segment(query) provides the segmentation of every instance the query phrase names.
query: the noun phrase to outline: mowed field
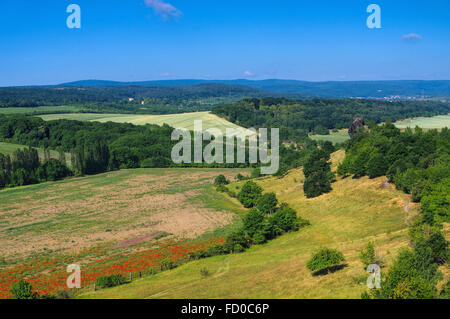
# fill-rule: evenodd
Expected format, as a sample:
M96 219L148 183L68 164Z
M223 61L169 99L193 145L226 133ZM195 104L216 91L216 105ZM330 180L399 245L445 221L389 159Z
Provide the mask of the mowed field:
M409 196L387 183L384 177L373 179L364 178L356 179L349 178L341 179L334 183L332 192L314 199L305 199L302 187L304 177L301 169L295 169L282 178L268 177L257 180L266 192L275 192L280 201L290 203L302 217L309 219L312 225L297 232L284 235L264 245L254 246L244 253L213 257L188 263L176 269L137 280L128 285L84 294L82 298L263 298L360 298L361 293L367 290L366 283L367 275L359 258L360 252L370 240L374 242L377 254L389 268L399 250L408 246L408 228L419 213L419 206L411 202ZM344 253L347 265L344 269L325 276L313 276L306 268L307 261L315 250L324 246L338 249ZM333 168L336 169L338 163L345 156L341 151L333 155ZM200 269L208 269L212 275L207 277L201 276ZM242 186L242 182L230 184L230 187L238 191ZM446 232L449 233L449 228L446 224ZM382 273L388 270L384 267Z
M440 129L446 127L450 128L450 115L443 115L439 116L424 118L425 117L420 118L408 119L401 121L396 122L395 125L399 128L404 129L408 127L413 128L418 126L424 129Z
M40 117L47 121L61 119L84 121L110 122L125 123L130 123L136 125L154 124L159 125L167 124L172 127L182 129L194 130L194 121L198 120L202 120L202 129L205 130L211 128L218 128L224 133L227 128L239 128L239 126L208 112L197 112L195 113L188 113L164 115L139 115L117 114L96 114L90 113L68 114L62 114L44 115Z
M0 297L8 297L11 283L20 279L29 279L40 292L46 293L65 288L65 268L70 262L82 265L85 286L94 281L96 277L111 273L123 273L144 271L156 266L164 258L172 258L176 262L186 257L187 253L212 240L220 240L222 233L235 222L239 223L239 215L244 211L236 201L231 201L213 189L212 183L217 175L223 174L232 180L238 173L249 174L247 169L138 169L120 171L86 177L3 190L0 195Z

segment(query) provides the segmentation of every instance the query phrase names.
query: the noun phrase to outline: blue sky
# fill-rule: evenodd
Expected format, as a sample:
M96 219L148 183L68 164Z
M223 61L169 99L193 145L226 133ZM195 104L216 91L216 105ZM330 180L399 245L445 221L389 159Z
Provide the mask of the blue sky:
M450 0L417 1L395 0L348 1L256 0L71 0L1 0L0 5L0 86L43 84L51 84L84 79L99 79L128 81L193 78L210 79L231 79L240 78L257 79L276 78L314 81L345 80L450 79ZM82 29L68 29L66 7L72 3L78 4L82 11ZM371 2L381 6L382 29L368 29L366 8Z

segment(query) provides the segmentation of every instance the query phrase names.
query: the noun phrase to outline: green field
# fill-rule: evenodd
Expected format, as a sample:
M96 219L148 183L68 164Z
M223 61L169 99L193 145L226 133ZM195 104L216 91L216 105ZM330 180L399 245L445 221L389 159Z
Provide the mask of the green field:
M440 129L446 127L450 128L450 115L442 115L440 116L431 117L425 118L418 118L402 120L395 123L396 127L403 129L408 128L406 127L414 128L418 126L424 129Z
M8 108L0 108L0 114L12 114L33 115L46 114L50 113L59 112L74 112L81 111L81 108L74 106L40 106L42 107L28 108L20 108L16 107Z
M345 142L350 139L350 137L347 131L348 130L342 130L342 131L329 134L330 135L311 135L310 138L316 141L329 141L335 144L341 143Z
M130 123L136 125L154 124L159 125L167 124L175 128L184 128L190 130L194 130L194 120L202 120L202 126L203 130L211 128L217 128L224 132L225 132L226 128L239 128L239 126L221 118L208 112L197 112L195 113L188 113L164 115L137 115L115 114L95 114L91 113L69 114L54 114L41 116L41 118L47 121L61 119L65 119L83 121L111 122L124 123Z

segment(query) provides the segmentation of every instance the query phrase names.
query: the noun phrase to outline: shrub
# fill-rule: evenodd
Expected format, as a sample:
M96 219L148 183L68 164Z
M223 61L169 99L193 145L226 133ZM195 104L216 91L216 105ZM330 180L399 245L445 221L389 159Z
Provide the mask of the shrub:
M334 249L325 248L321 248L315 253L307 263L307 268L311 271L316 272L324 270L328 272L334 267L339 265L345 261L342 253Z
M267 193L261 196L257 202L257 207L261 213L265 214L270 214L274 213L278 204L278 201L274 192L270 193Z
M439 298L442 299L450 299L450 280L447 280L446 284L444 284L441 291L440 290Z
M238 195L238 200L245 206L243 207L249 208L254 207L257 203L257 202L262 195L262 190L260 186L259 186L255 183L251 181L247 181L244 185Z
M239 253L245 251L245 249L242 245L238 244L235 244L233 248L233 253Z
M224 185L230 184L229 183L224 175L220 175L216 177L214 183L215 186Z
M212 256L221 255L225 253L224 245L213 245L208 247L206 253L208 256Z
M232 233L227 236L226 241L224 245L224 250L227 252L236 252L236 249L243 251L240 249L245 249L249 247L249 239L247 235L242 231L239 231Z
M420 225L415 227L410 230L410 234L414 248L417 254L421 256L427 255L429 250L431 262L441 264L445 263L448 259L449 255L449 250L448 248L449 244L441 230L437 227L431 227L428 225Z
M265 215L258 210L254 208L253 208L244 216L243 221L243 229L246 234L248 234L248 236L253 237L256 233L260 232L263 226Z
M31 284L23 280L20 280L12 285L12 287L10 291L14 298L15 299L38 299L39 295L31 290L33 290L33 289Z
M361 261L364 265L366 267L372 264L375 264L376 262L376 258L374 246L372 242L369 242L366 247L366 248L361 251L360 258Z
M199 259L208 257L208 253L204 250L200 249L197 251L189 253L189 259L192 260L197 260Z
M111 274L113 275L98 277L96 281L96 286L99 288L106 288L118 286L123 284L127 282L126 278L123 275L119 274Z
M287 205L283 205L273 216L272 221L273 225L276 225L282 232L297 231L300 226L304 226L310 223L306 220L302 219L298 219L296 211Z
M250 178L252 179L257 178L259 178L261 175L261 169L259 168L253 168L251 172Z
M201 268L200 271L201 276L204 277L208 277L210 275L210 271L206 268Z
M377 298L388 299L411 299L434 298L436 294L436 288L435 286L436 280L435 276L437 267L430 264L424 266L423 262L419 261L417 254L412 251L406 249L400 252L396 260L390 269L385 279L381 284L381 289L376 290L373 295Z
M232 190L230 190L228 189L227 193L230 197L235 198L237 198L236 192Z
M173 269L177 267L177 264L171 260L169 259L163 259L161 262L161 270L168 270Z
M243 176L243 175L239 173L236 177L237 180L240 181L246 180L250 178L247 176Z
M219 192L224 193L228 193L228 188L225 186L221 184L217 186L216 189Z
M40 299L54 300L61 299L71 299L72 297L70 293L66 290L58 290L56 293L52 294L43 295Z
M385 175L389 166L389 165L386 159L383 155L379 153L374 153L370 158L367 164L367 174L368 174L370 178L374 178Z
M330 175L325 171L318 171L312 172L309 176L305 178L304 187L304 192L307 198L312 198L317 197L332 190L330 179Z
M267 241L265 236L263 232L262 231L258 231L252 238L254 244L260 245L258 244L263 244Z

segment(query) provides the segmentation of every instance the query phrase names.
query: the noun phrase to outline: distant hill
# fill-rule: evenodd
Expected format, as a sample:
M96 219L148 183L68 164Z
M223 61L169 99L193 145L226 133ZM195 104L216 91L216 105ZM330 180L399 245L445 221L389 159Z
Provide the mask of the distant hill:
M60 84L61 87L97 87L107 86L111 87L122 86L131 86L183 87L204 84L219 84L245 86L251 88L263 91L288 95L290 94L321 97L336 97L340 98L347 97L376 98L380 98L397 96L401 98L412 97L424 97L428 98L439 97L450 97L450 81L446 80L432 81L415 80L393 81L343 81L313 82L290 80L285 80L271 79L258 81L241 79L231 80L206 80L187 79L183 80L165 80L155 81L125 82L93 80L80 81Z

